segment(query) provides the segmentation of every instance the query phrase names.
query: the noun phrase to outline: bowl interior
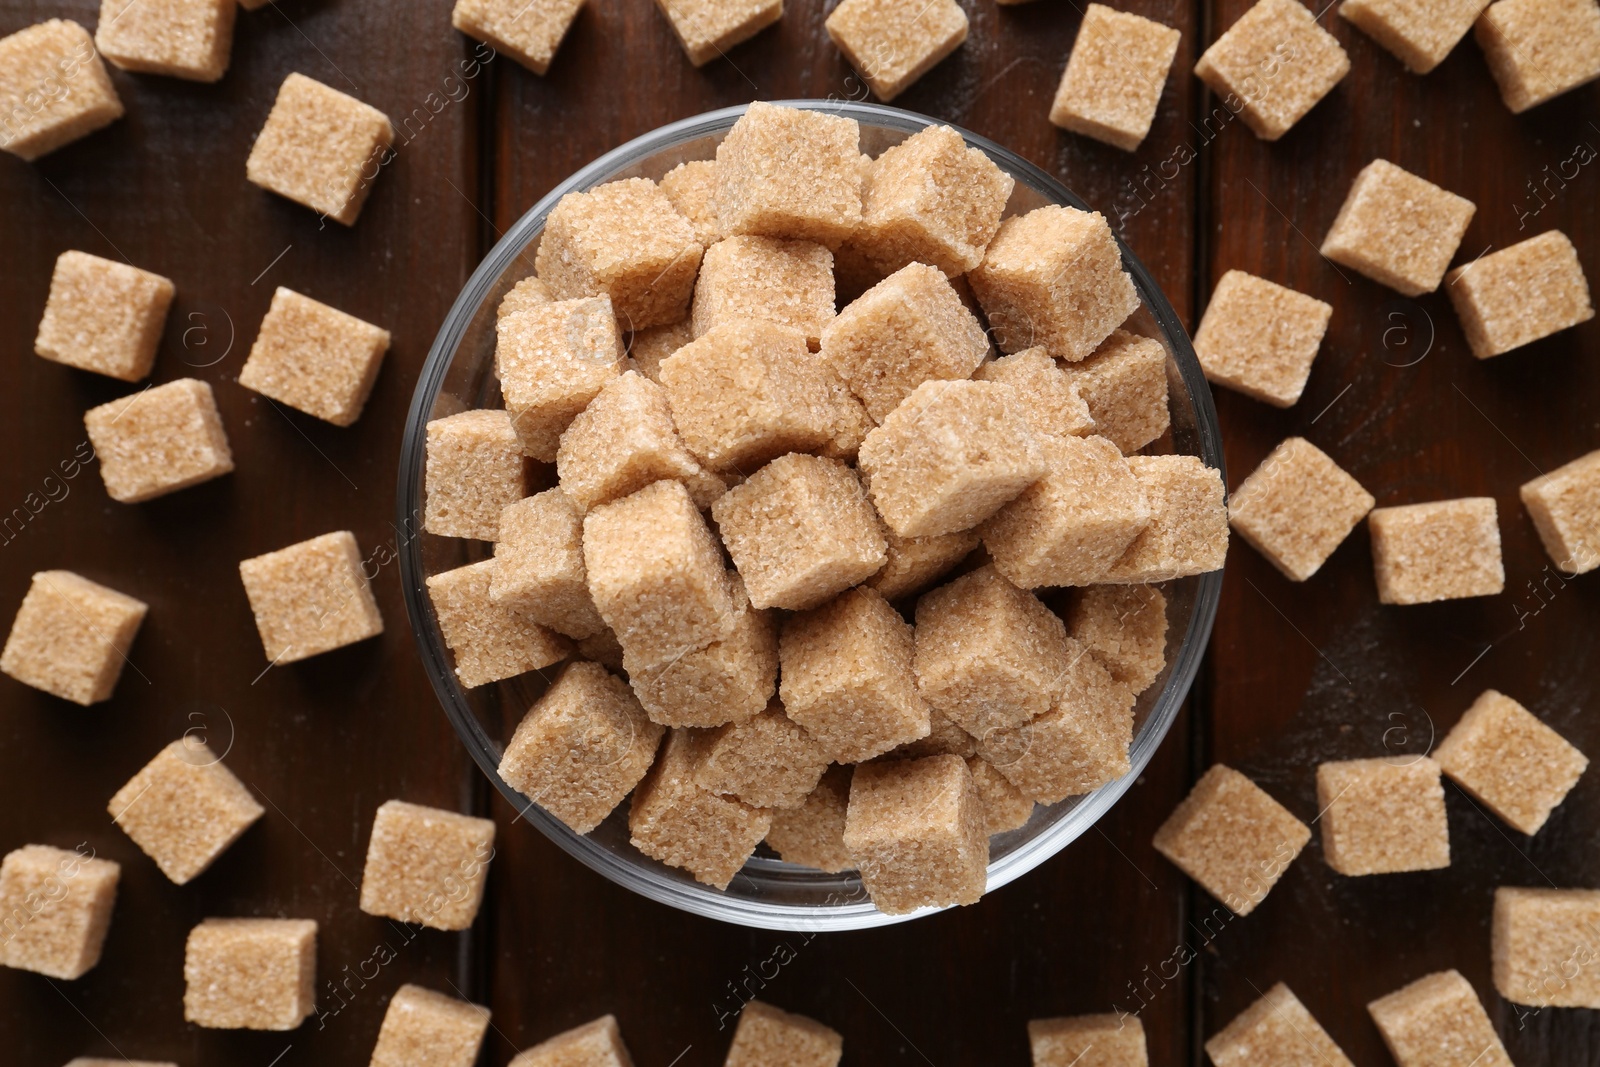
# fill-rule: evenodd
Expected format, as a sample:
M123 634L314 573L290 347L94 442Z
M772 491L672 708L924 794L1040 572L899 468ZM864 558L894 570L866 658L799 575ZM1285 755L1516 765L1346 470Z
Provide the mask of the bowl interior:
M492 545L422 533L425 423L464 409L503 407L493 368L496 309L505 292L531 273L545 218L561 196L612 180L640 176L657 179L683 161L712 158L723 135L745 109L715 111L662 128L605 155L550 192L508 231L473 275L442 326L416 388L402 448L398 490L402 576L408 611L425 666L452 724L482 770L526 820L590 868L651 898L691 912L756 927L806 930L863 928L904 920L875 910L855 873L832 875L786 864L760 849L724 892L701 885L684 872L646 858L629 844L626 802L589 836L578 836L500 779L496 771L505 743L554 673L538 672L468 691L460 687L425 590L425 577L489 557ZM1171 725L1198 668L1217 605L1221 572L1166 583L1169 623L1166 669L1136 702L1130 773L1088 795L1037 808L1026 826L992 839L988 886L992 891L1040 864L1088 829L1117 800L1143 769ZM1125 328L1159 340L1167 350L1172 430L1146 451L1195 454L1215 468L1223 464L1211 395L1180 322L1144 267L1123 247L1124 265L1132 276L1143 304ZM862 150L874 156L934 121L908 112L853 102L791 101L783 103L846 115L860 122ZM982 138L958 130L1017 180L1006 214L1019 214L1050 203L1089 207L1033 164Z

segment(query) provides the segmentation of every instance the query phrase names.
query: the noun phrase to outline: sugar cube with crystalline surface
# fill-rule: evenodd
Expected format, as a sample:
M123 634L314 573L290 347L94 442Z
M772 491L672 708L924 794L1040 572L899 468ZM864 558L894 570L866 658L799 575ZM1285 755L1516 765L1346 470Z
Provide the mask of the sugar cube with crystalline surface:
M127 660L127 654L147 612L147 604L67 570L35 572L0 656L0 671L31 687L85 706L109 699Z
M1282 137L1343 79L1350 69L1349 59L1337 40L1319 25L1311 12L1298 0L1260 0L1204 51L1193 70L1262 140L1274 141Z
M824 24L830 38L879 99L889 103L963 43L968 33L968 19L961 6L952 0L844 0L829 15Z
M201 82L217 82L228 68L237 6L233 0L103 0L95 40L99 52L114 65L125 70L171 76Z
M1501 0L1485 9L1473 28L1506 106L1517 114L1600 77L1600 7L1589 0Z
M850 782L852 771L848 766L832 765L800 806L773 811L766 842L784 861L830 873L837 873L853 869L854 863L843 843Z
M498 320L495 366L506 405L527 455L546 462L555 461L562 432L612 378L622 374L624 361L622 337L608 296L540 303Z
M425 505L424 527L429 533L491 541L497 540L502 509L525 496L528 486L525 458L509 412L497 409L465 411L426 423Z
M967 763L957 755L937 755L918 760L879 761L860 765L853 774L844 840L859 869L864 884L876 907L887 914L905 914L921 908L975 903L984 893L989 856L988 837L982 809Z
M1600 971L1591 965L1578 965L1581 961L1592 960L1595 931L1600 928L1600 890L1575 888L1523 888L1502 886L1495 890L1491 935L1494 986L1501 996L1512 1003L1536 1007L1600 1008Z
M1233 493L1228 504L1230 526L1291 581L1309 580L1372 508L1375 498L1321 450L1303 438L1295 437L1282 441Z
M1450 865L1450 846L1439 764L1429 757L1400 756L1322 763L1317 767L1317 790L1323 851L1329 866L1342 875L1353 876L1436 869Z
M383 627L354 534L340 530L240 562L239 569L267 658L275 665L293 662L381 634Z
M1353 1067L1349 1059L1287 986L1279 982L1205 1043L1205 1049L1215 1067L1299 1067L1304 1064L1322 1067Z
M654 767L634 792L628 818L632 844L650 858L687 870L696 880L721 890L726 887L770 829L771 813L730 797L721 796L698 785L698 776L707 756L705 735L695 731L676 729L670 731Z
M519 500L502 509L489 590L490 600L545 627L582 641L606 629L589 592L583 554L583 514L558 487Z
M1290 407L1301 397L1333 310L1330 304L1241 271L1230 270L1220 279L1194 338L1195 351L1208 380L1278 407Z
M862 175L858 124L852 119L819 111L782 107L755 101L728 132L716 151L718 178L714 199L719 229L728 234L750 234L810 240L835 248L860 224Z
M1444 774L1524 835L1536 833L1577 782L1589 763L1586 756L1516 701L1492 689L1482 693L1436 748L1434 755Z
M1556 229L1476 259L1449 272L1446 288L1473 353L1480 360L1499 355L1594 318L1587 280L1570 239Z
M819 344L824 329L832 320L835 312L833 255L827 248L812 241L784 239L750 235L730 236L709 246L702 260L693 298L692 321L694 336L701 336L723 323L741 319L758 319L789 327L803 334L812 348Z
M1443 600L1499 594L1505 586L1495 499L1488 496L1373 509L1368 518L1375 572L1381 604L1418 604Z
M1228 516L1220 473L1195 455L1131 456L1127 463L1144 492L1150 511L1149 521L1121 557L1101 578L1112 583L1154 583L1219 570L1224 564L1228 540Z
M8 853L0 863L0 907L6 917L6 936L0 943L0 965L65 980L77 979L98 964L111 919L120 873L119 864L92 855L43 845L27 845Z
M360 417L392 339L388 331L285 288L278 287L239 377L240 384L262 395L339 426L350 426Z
M1093 3L1087 7L1049 114L1052 123L1127 151L1134 151L1149 133L1182 34L1178 30L1134 14Z
M121 118L125 111L87 30L72 20L50 19L0 38L0 115L0 149L30 162Z
M1124 455L1131 455L1160 438L1170 427L1166 352L1161 342L1117 329L1085 360L1063 366L1087 406L1094 423L1094 432L1110 440Z
M473 1067L490 1021L488 1008L409 983L399 988L389 1002L368 1067Z
M106 807L114 822L140 847L175 884L183 885L203 872L265 813L249 790L198 737L190 735L165 747L114 795Z
M1031 1020L1027 1025L1033 1067L1148 1067L1149 1061L1144 1028L1136 1015L1109 1013L1083 1016Z
M250 918L211 918L192 928L187 938L184 966L184 1020L204 1028L284 1031L296 1029L314 1011L317 922L310 920Z
M1367 1009L1399 1067L1442 1067L1457 1064L1473 1067L1513 1067L1511 1062L1474 988L1457 970L1432 973L1368 1004Z
M742 1008L724 1067L774 1067L780 1063L784 1067L837 1067L842 1051L842 1038L839 1033L812 1019L783 1011L758 1000L750 1000Z
M1429 0L1425 3L1407 3L1396 0L1348 0L1340 4L1337 12L1401 60L1410 71L1419 74L1428 73L1448 55L1471 28L1489 0Z
M375 108L299 73L291 73L282 84L274 104L245 164L248 181L305 206L348 227L355 224L380 169L392 151L395 131L387 117Z
M1548 554L1561 571L1571 574L1586 573L1600 566L1600 451L1589 453L1527 483L1520 488L1520 496Z
M56 259L49 294L35 340L35 353L48 360L131 382L145 377L151 370L175 290L171 280L151 272L78 251L65 251Z
M452 13L452 25L461 32L492 45L496 51L506 54L537 74L545 74L564 37L583 6L583 0L456 0Z
M445 644L454 654L456 674L463 686L470 688L505 679L554 664L566 656L572 647L566 639L491 598L492 578L500 563L492 558L429 576L425 582Z
M1359 172L1320 249L1323 255L1409 297L1437 290L1476 210L1475 204L1383 159L1376 159Z
M438 930L464 930L471 926L480 906L493 849L495 830L494 821L392 799L378 808L370 835L361 884L360 909L366 913L419 924Z

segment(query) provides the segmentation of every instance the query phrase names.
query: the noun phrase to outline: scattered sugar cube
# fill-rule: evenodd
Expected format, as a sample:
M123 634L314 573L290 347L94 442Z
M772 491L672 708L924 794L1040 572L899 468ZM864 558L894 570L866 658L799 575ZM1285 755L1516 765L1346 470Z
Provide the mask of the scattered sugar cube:
M658 185L677 211L689 221L697 240L708 249L726 236L720 230L713 199L716 189L716 162L712 160L689 160L676 166L661 178Z
M1386 604L1418 604L1450 599L1499 594L1505 586L1495 499L1480 497L1374 509L1367 517L1380 602Z
M1366 1005L1398 1067L1425 1067L1456 1063L1477 1067L1513 1067L1511 1062L1474 988L1457 970L1432 973Z
M966 14L955 0L842 0L827 17L824 26L833 43L881 101L889 103L960 46L967 38L969 25Z
M1260 0L1202 53L1193 72L1233 109L1259 139L1274 141L1282 137L1343 79L1350 69L1348 57L1336 39L1318 25L1311 12L1298 0Z
M981 538L975 529L919 538L903 538L885 526L883 531L887 546L886 560L882 568L863 583L875 589L888 600L894 600L920 591L952 569L978 547Z
M707 737L702 733L674 728L669 732L655 765L633 794L629 818L632 845L646 855L672 867L684 868L699 882L724 890L769 830L772 814L731 797L720 796L698 785L699 772L707 757Z
M1569 574L1583 574L1600 567L1600 451L1589 453L1527 483L1520 488L1520 496L1548 554L1560 570Z
M765 709L775 690L779 662L776 627L769 612L750 607L742 582L736 576L732 581L736 605L728 636L660 663L640 662L640 657L628 650L623 651L623 663L637 697L653 721L669 726L710 727L747 720Z
M1437 290L1476 210L1475 204L1383 159L1375 159L1359 172L1321 247L1321 254L1409 297Z
M354 226L382 165L392 156L394 130L388 118L375 108L299 73L289 74L247 159L246 174L251 183L301 204L346 226Z
M861 222L862 168L860 164L859 127L853 119L820 111L782 107L755 101L729 131L716 150L717 187L714 199L719 229L728 234L748 234L811 240L835 249Z
M1600 890L1500 887L1495 890L1491 935L1494 985L1501 996L1512 1003L1533 1006L1600 1008L1600 972L1586 963L1592 959L1593 931L1600 926Z
M1062 366L1090 411L1095 433L1110 440L1124 454L1130 455L1161 437L1169 428L1167 356L1161 342L1117 329L1088 358Z
M1154 835L1153 847L1201 885L1205 890L1239 916L1250 914L1265 898L1310 839L1310 829L1246 776L1219 763L1212 766Z
M880 423L924 381L955 380L970 378L989 352L987 336L975 316L966 308L943 273L934 267L912 262L872 287L846 307L822 332L822 355L861 401L873 419Z
M1149 1067L1148 1050L1143 1026L1136 1015L1113 1013L1033 1020L1027 1024L1033 1067Z
M239 563L239 569L267 658L273 665L297 661L382 634L384 625L371 591L355 536L346 530L319 536Z
M710 246L704 256L695 288L692 309L693 332L698 338L723 323L741 319L760 319L799 331L813 348L819 344L825 327L833 320L835 304L832 254L826 247L811 241L744 235L726 238Z
M679 323L652 327L634 333L630 336L627 348L627 355L638 372L653 382L660 383L659 366L667 358L694 339L692 322L687 319Z
M199 738L187 736L166 746L113 796L106 807L114 822L149 856L172 882L182 886L203 872L265 813L248 789Z
M66 251L58 257L52 275L50 291L35 341L35 353L45 359L127 381L137 381L150 373L175 289L171 281L157 274L78 251Z
M1107 572L1122 559L1153 519L1153 508L1140 478L1111 442L1097 436L1083 438L1053 436L1041 438L1038 449L1044 460L1044 475L999 511L980 530L997 571L1022 588L1086 585L1106 579Z
M867 763L857 767L852 778L844 841L859 869L863 883L877 909L887 914L906 914L922 908L976 903L985 890L989 850L984 815L967 763L957 755L937 755L918 760L901 760Z
M1009 385L1014 389L1023 414L1037 435L1086 436L1095 432L1094 420L1072 377L1041 348L1033 348L981 364L973 378Z
M1304 1064L1322 1067L1353 1067L1349 1059L1287 986L1280 982L1205 1043L1205 1049L1215 1067L1299 1067Z
M1515 700L1491 689L1481 694L1433 753L1444 774L1520 832L1530 835L1536 833L1577 782L1589 763L1586 756Z
M1428 73L1442 62L1471 28L1489 0L1431 0L1425 3L1410 3L1399 0L1349 0L1338 7L1339 14L1401 60L1410 71L1419 75Z
M912 627L875 591L859 588L847 591L832 602L786 620L780 634L780 695L788 716L803 727L836 763L855 763L868 760L929 734L929 706L917 689L913 668L914 638Z
M553 302L555 298L546 284L534 274L518 281L502 298L497 307L496 317L498 321L518 312Z
M843 842L851 774L851 768L833 764L824 774L816 786L799 807L773 810L771 824L765 840L783 861L832 874L854 869L854 862Z
M590 511L584 520L583 552L590 592L599 614L616 634L621 646L643 666L659 665L729 636L736 608L733 589L718 543L681 482L659 481L622 499Z
M615 1018L610 1014L558 1035L524 1051L513 1059L507 1067L631 1067L633 1062L623 1040Z
M694 490L713 485L720 491L722 482L705 478L703 470L678 437L664 388L632 370L607 382L587 408L573 419L561 436L556 459L560 488L575 506L583 510L626 496L659 479L677 479L686 483L699 506L707 504Z
M986 313L999 348L1009 354L1041 346L1051 355L1074 363L1087 358L1140 304L1130 276L1122 268L1120 249L1104 216L1054 204L1005 220L986 251L983 262L967 275L974 293Z
M1600 77L1600 8L1590 0L1501 0L1485 9L1475 24L1475 36L1500 89L1502 99L1511 111L1517 114Z
M717 727L707 738L705 756L697 771L697 784L713 793L732 796L760 809L794 808L803 804L831 762L821 747L796 723L790 719L776 701L754 718Z
M1301 396L1333 311L1330 304L1238 270L1229 270L1218 283L1194 339L1195 350L1208 380L1278 407L1291 407Z
M1232 494L1228 506L1230 526L1291 581L1304 581L1313 576L1375 504L1374 497L1321 450L1302 437L1291 437L1280 443Z
M703 250L691 227L651 179L634 178L606 183L586 192L568 193L548 215L536 256L536 270L558 301L608 295L621 328L633 330L680 321L686 316Z
M125 70L171 76L201 82L215 82L222 78L229 64L234 23L237 10L236 0L102 0L95 40L99 52L114 65Z
M842 1037L838 1032L812 1019L783 1011L757 1000L749 1000L742 1009L724 1067L774 1067L777 1063L787 1067L837 1067L842 1054Z
M877 519L855 472L838 461L793 452L772 461L714 503L711 511L726 547L756 607L801 610L814 607L875 573L886 559L886 545Z
M1439 764L1429 757L1388 757L1323 763L1316 770L1323 850L1328 865L1340 874L1352 876L1438 869L1450 866L1448 826Z
M1447 289L1473 354L1481 360L1499 355L1594 318L1588 283L1571 241L1560 231L1552 230L1458 267L1448 274Z
M1024 794L1007 780L994 766L975 754L965 757L977 792L986 833L992 836L1020 828L1029 821L1035 806L1034 800Z
M247 918L215 918L202 921L190 931L186 943L184 969L184 1019L204 1028L286 1031L296 1029L314 1010L317 922L310 920Z
M782 0L657 0L657 6L666 17L678 40L693 65L699 67L719 57L725 57L727 51L778 21L782 15Z
M238 380L244 387L338 426L350 426L360 417L391 341L389 331L279 286Z
M929 733L925 736L898 746L889 753L889 758L922 758L929 755L952 754L968 758L977 754L977 740L941 712L929 707Z
M443 639L455 657L455 673L463 687L472 688L550 666L566 657L572 647L563 637L491 598L492 581L499 564L493 558L429 576L425 581Z
M389 1002L368 1067L471 1067L475 1063L490 1021L489 1008L408 983L399 988Z
M182 379L89 409L84 418L89 440L101 464L101 473L109 495L118 502L137 503L204 482L231 472L235 466L210 384L194 379Z
M623 372L624 354L621 335L609 296L551 302L526 309L498 320L495 364L506 405L527 455L545 462L555 462L561 435L574 418L591 402L605 384Z
M454 28L469 36L487 43L539 75L546 74L557 50L583 5L584 0L456 0L451 19Z
M124 109L87 30L72 20L53 19L33 25L0 39L0 116L0 149L31 162L122 117Z
M471 926L478 912L493 850L495 827L494 821L391 799L378 807L369 840L360 893L360 908L365 913L418 924L439 930L464 930Z
M0 940L0 965L66 980L77 979L98 964L113 912L120 867L116 862L44 845L27 845L8 853L0 863L0 909L6 917L4 938Z
M1183 455L1131 456L1126 462L1142 488L1150 510L1149 522L1101 579L1109 583L1153 583L1222 569L1226 555L1229 529L1224 487L1218 470L1207 466L1199 457Z
M1137 695L1148 688L1165 668L1168 625L1166 597L1158 587L1147 585L1103 585L1086 588L1073 604L1067 619L1068 634L1086 647L1115 680Z
M465 411L426 423L425 511L423 529L436 535L494 541L498 538L501 514L505 507L525 497L528 482L525 458L509 413L498 409Z
M490 582L490 598L495 604L509 609L546 628L579 640L591 637L606 628L589 593L583 555L583 514L558 487L515 502L502 511Z
M146 604L67 570L35 572L0 656L0 670L23 684L85 706L109 699L127 660L127 654L148 610Z
M1051 123L1129 152L1136 150L1149 132L1181 37L1180 31L1137 15L1091 2L1086 10L1049 114Z

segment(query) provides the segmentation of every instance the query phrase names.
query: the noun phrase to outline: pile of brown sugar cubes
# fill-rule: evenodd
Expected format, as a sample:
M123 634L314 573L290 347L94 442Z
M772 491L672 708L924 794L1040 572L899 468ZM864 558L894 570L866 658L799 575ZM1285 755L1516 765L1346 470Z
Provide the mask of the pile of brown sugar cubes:
M498 313L495 365L504 408L455 412L427 425L425 530L493 543L493 557L427 579L439 625L467 688L566 662L505 746L500 776L579 834L591 832L632 793L627 825L640 852L724 888L763 841L785 861L828 871L858 870L876 907L890 913L975 901L984 892L990 835L1023 826L1035 807L1094 791L1127 771L1135 698L1163 672L1168 630L1163 582L1221 568L1229 534L1220 475L1193 456L1139 454L1168 433L1167 358L1161 343L1120 329L1140 303L1102 216L1056 205L1006 217L1014 181L949 127L929 127L869 160L854 121L835 114L752 103L709 160L683 164L658 182L634 177L565 196L548 215L531 276L507 293Z

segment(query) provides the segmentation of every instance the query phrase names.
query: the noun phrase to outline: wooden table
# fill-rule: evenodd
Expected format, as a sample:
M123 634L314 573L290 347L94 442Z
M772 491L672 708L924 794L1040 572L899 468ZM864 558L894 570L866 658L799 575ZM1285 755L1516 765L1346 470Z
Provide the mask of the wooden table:
M1515 492L1519 484L1600 444L1600 322L1484 364L1471 358L1443 294L1408 300L1328 263L1316 248L1358 168L1382 155L1477 202L1462 257L1559 226L1600 280L1600 180L1592 163L1570 178L1575 147L1600 145L1600 92L1591 86L1518 118L1505 111L1473 42L1421 79L1329 11L1320 20L1350 51L1353 73L1277 145L1212 116L1215 104L1189 72L1200 47L1249 5L1138 0L1122 5L1182 29L1184 39L1151 136L1133 156L1054 130L1044 116L1082 14L1071 0L1007 8L969 0L968 43L897 102L1011 145L1108 213L1192 327L1223 270L1247 269L1332 302L1334 322L1304 398L1288 412L1219 392L1232 486L1283 436L1308 435L1388 504L1476 494L1497 498L1509 581L1503 596L1422 608L1379 607L1365 534L1357 533L1311 582L1294 586L1236 542L1210 660L1186 712L1130 795L1087 836L1033 874L971 908L875 932L819 936L756 932L691 918L623 892L570 860L494 797L453 736L419 667L392 564L374 582L388 628L383 638L284 669L267 669L235 568L240 559L334 529L351 528L369 553L391 543L395 471L404 413L430 341L459 288L496 236L557 181L604 151L670 120L756 98L862 96L861 85L824 36L823 3L793 0L781 25L702 70L692 69L648 0L592 0L544 79L499 58L465 80L458 66L474 47L449 27L449 1L286 0L240 17L230 72L216 87L114 72L129 117L35 165L0 159L0 334L4 340L0 515L40 498L0 536L0 614L19 602L34 570L68 567L144 598L152 609L113 702L84 711L0 678L0 846L87 844L124 865L115 920L102 964L76 983L0 971L0 1060L49 1067L81 1054L262 1067L365 1062L389 995L412 980L493 1006L485 1063L607 1011L617 1013L640 1066L720 1064L729 1034L720 1023L750 993L827 1021L846 1034L846 1063L1025 1064L1027 1019L1140 1006L1155 1064L1202 1063L1201 1042L1275 981L1286 980L1358 1064L1388 1063L1363 1004L1430 970L1457 967L1476 985L1520 1067L1600 1061L1600 1021L1584 1010L1519 1013L1492 993L1487 924L1495 885L1596 885L1600 782L1586 778L1536 839L1525 840L1449 789L1454 865L1447 871L1356 880L1332 875L1315 840L1255 914L1234 922L1150 848L1151 835L1199 772L1218 758L1252 775L1306 821L1315 817L1314 763L1425 744L1490 685L1517 697L1592 754L1600 754L1600 583L1555 580ZM174 278L178 290L154 380L194 376L213 382L238 462L234 476L136 507L109 502L94 470L48 482L84 437L81 412L130 388L37 359L30 352L54 257L69 247L132 262ZM394 117L401 144L353 231L247 185L243 162L282 79L296 70L350 92ZM469 935L409 930L359 912L356 888L373 811L389 797L492 814L501 830L484 912ZM289 1035L199 1031L181 1020L183 942L192 924L220 914L316 918L322 1015ZM105 802L162 744L198 727L266 804L268 816L195 883L177 889L110 823ZM363 419L347 430L276 409L234 382L275 285L287 285L393 330L394 344ZM58 14L95 25L94 0L0 0L0 34Z

